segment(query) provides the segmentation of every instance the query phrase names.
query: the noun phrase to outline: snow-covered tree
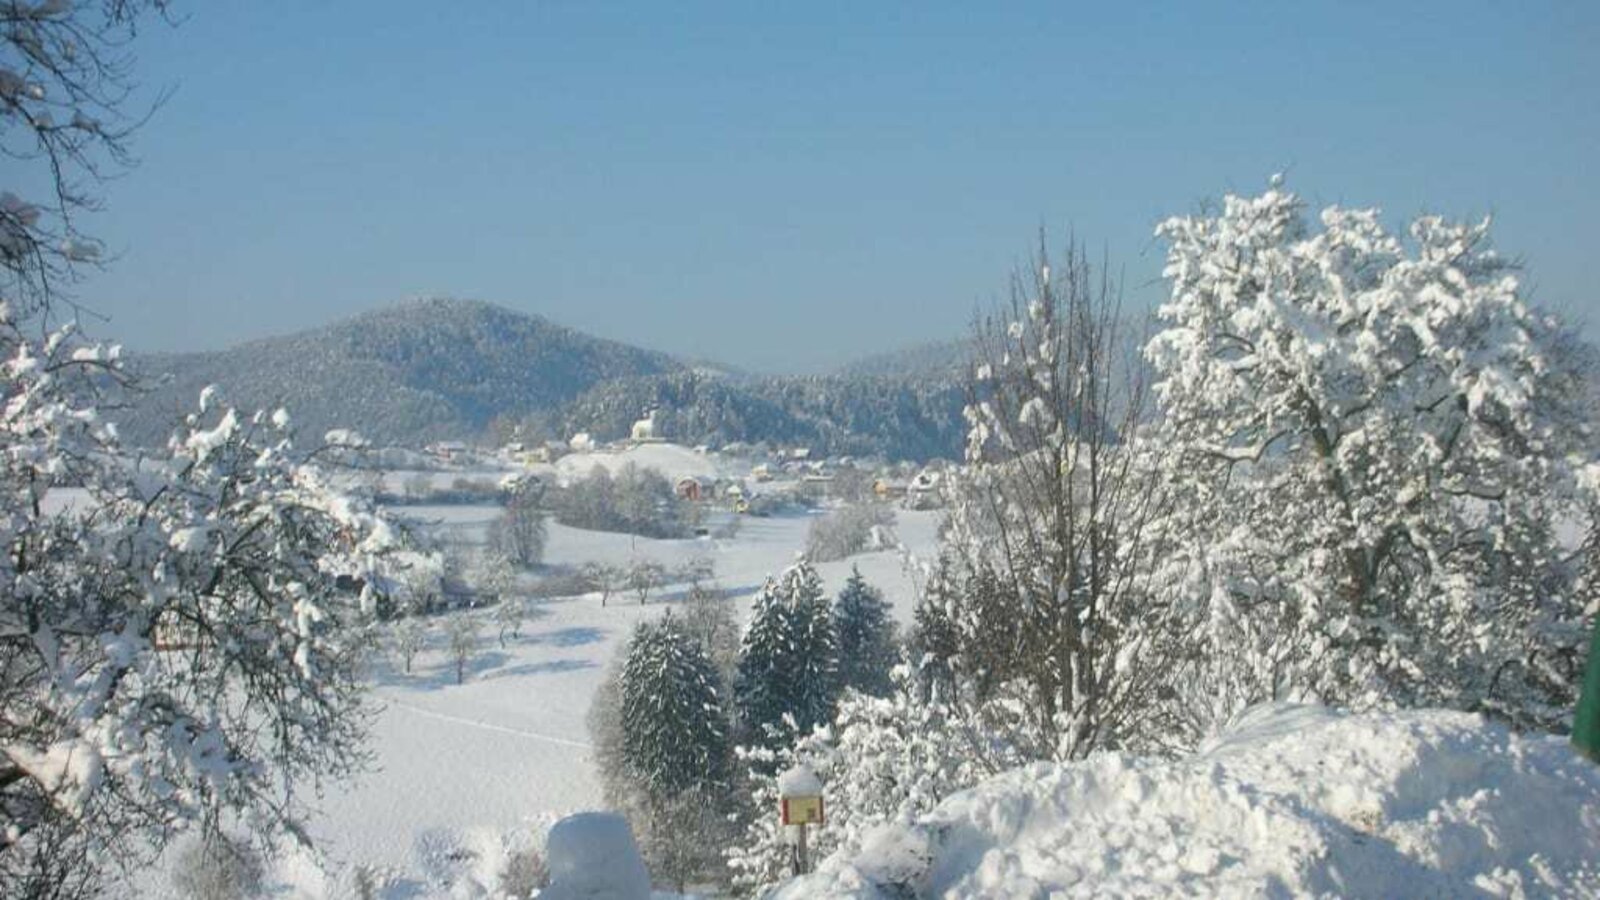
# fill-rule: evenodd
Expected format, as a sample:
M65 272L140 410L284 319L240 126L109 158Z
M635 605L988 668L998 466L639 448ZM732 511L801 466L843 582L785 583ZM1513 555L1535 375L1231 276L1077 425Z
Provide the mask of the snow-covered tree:
M1192 677L1196 708L1214 717L1263 697L1306 694L1342 704L1398 702L1486 710L1522 723L1559 728L1568 719L1581 670L1585 617L1595 612L1562 531L1583 532L1590 515L1594 436L1578 346L1559 323L1530 306L1512 264L1491 250L1488 221L1464 225L1429 216L1414 220L1404 236L1389 232L1374 209L1327 208L1311 223L1301 201L1276 183L1259 197L1228 196L1215 213L1170 219L1157 232L1168 242L1169 299L1158 311L1164 327L1146 347L1164 417L1160 437L1179 452L1169 470L1177 497L1162 525L1174 548L1159 561L1169 595L1206 613Z
M635 806L631 817L643 838L644 850L653 872L673 883L680 893L690 878L707 876L719 861L711 849L720 844L729 758L728 725L715 667L706 652L669 612L659 622L638 624L630 641L620 683L620 760Z
M696 584L691 587L682 607L682 627L692 637L697 640L716 666L720 676L719 685L726 688L725 695L730 695L740 651L740 629L733 599L714 584Z
M197 824L214 837L225 819L242 826L261 844L287 833L303 839L304 799L363 764L364 719L357 673L370 642L366 631L395 533L365 505L333 489L321 470L291 444L287 413L240 413L204 392L197 412L180 422L162 458L136 461L123 452L102 415L130 381L115 348L88 344L70 329L53 329L64 287L98 258L98 243L80 231L82 214L98 206L91 188L129 162L127 140L144 115L136 106L129 42L140 14L167 8L163 0L0 3L0 144L15 190L0 188L0 576L0 896L80 898L99 894L110 875L158 854L177 834Z
M898 651L888 605L880 592L865 581L857 567L853 567L851 575L834 601L832 615L836 633L838 665L838 684L841 689L851 688L867 694L882 695L890 688L890 672L898 660Z
M666 569L661 563L650 559L637 559L627 567L625 579L627 587L635 592L640 606L646 602L650 593L665 583Z
M625 584L627 571L621 567L610 563L592 561L581 565L579 573L583 583L599 593L603 607L607 605L610 597Z
M837 693L837 654L830 610L823 594L819 576L809 563L802 559L773 579L769 578L756 596L751 620L743 638L735 685L735 698L741 743L770 745L775 735L792 736L783 732L798 729L798 734L808 733L814 726L830 722Z
M127 108L141 100L132 76L129 42L142 15L165 12L166 0L107 0L100 2L49 0L15 0L0 5L0 155L10 161L5 179L14 183L0 187L0 298L10 305L11 315L24 316L48 309L85 266L97 265L102 244L81 230L83 216L99 207L92 189L97 183L120 173L132 163L129 140L145 116L141 110Z
M535 479L520 479L512 482L506 489L507 497L503 514L490 525L489 544L491 551L515 566L525 568L535 566L542 560L547 539L547 527L541 505L543 493Z
M414 658L426 645L428 631L425 623L418 615L408 615L393 622L391 626L391 640L394 651L401 659L405 673L410 675Z
M0 413L0 584L0 835L0 894L24 897L55 881L93 891L93 877L110 864L135 862L193 822L214 826L226 815L243 820L259 839L299 831L302 802L327 777L341 777L362 764L363 718L358 678L377 584L388 580L382 556L397 542L392 528L368 509L331 488L324 474L295 454L285 413L241 415L208 391L174 436L165 459L136 462L122 455L97 410L123 377L114 350L82 344L67 330L35 344L0 304L0 378L7 401Z
M726 719L717 685L716 669L703 649L669 612L659 622L638 624L631 639L621 681L622 749L624 764L636 783L653 796L670 796L693 787L712 787L723 783L727 760Z
M457 684L463 684L467 668L477 652L480 636L480 624L476 617L466 612L460 612L451 617L445 628L448 652L456 673Z
M527 610L526 599L516 596L504 595L494 609L494 617L499 645L503 649L506 645L508 636L520 638L520 629L526 617Z
M1009 304L978 323L973 343L975 358L969 385L967 464L950 489L954 503L942 552L947 569L945 609L935 611L961 636L962 675L985 680L982 690L996 689L1013 679L1024 682L1039 757L1079 758L1098 748L1136 744L1151 732L1158 685L1171 669L1167 653L1175 622L1170 612L1150 600L1142 564L1149 553L1145 528L1162 502L1154 470L1143 457L1151 451L1137 440L1146 405L1142 371L1120 311L1120 290L1074 246L1054 267L1041 248L1036 266L1014 277Z

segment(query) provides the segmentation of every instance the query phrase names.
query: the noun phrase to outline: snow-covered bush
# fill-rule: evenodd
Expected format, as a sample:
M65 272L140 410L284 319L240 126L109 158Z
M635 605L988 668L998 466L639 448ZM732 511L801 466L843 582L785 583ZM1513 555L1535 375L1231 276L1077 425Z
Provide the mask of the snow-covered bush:
M778 820L779 789L776 774L798 764L809 767L824 784L825 823L813 829L810 839L815 859L837 851L852 852L878 827L888 824L908 825L937 806L943 799L1024 760L1002 731L952 705L925 697L913 669L901 666L894 671L893 689L883 698L848 691L840 701L836 720L783 749L741 748L739 757L750 769L747 823L742 838L727 854L735 885L750 895L758 895L788 875L790 837Z
M549 873L544 856L538 848L530 846L512 850L507 855L498 876L498 888L502 895L513 900L530 900L549 884Z
M1388 232L1375 210L1331 207L1309 222L1302 201L1276 185L1258 197L1228 196L1217 212L1164 222L1171 297L1158 311L1163 327L1146 346L1163 415L1156 438L1174 451L1167 473L1173 499L1156 525L1170 540L1155 564L1165 602L1202 616L1189 674L1176 681L1197 717L1215 723L1250 701L1306 695L1342 704L1398 703L1485 710L1522 724L1559 728L1569 721L1596 599L1578 578L1580 560L1561 534L1590 528L1595 440L1580 348L1571 336L1527 301L1513 265L1490 249L1488 221L1465 226L1425 215L1402 236Z
M893 532L895 521L894 511L888 507L878 503L863 503L843 507L813 521L807 535L806 556L814 562L825 562L843 559L855 554L894 546L897 542Z
M193 841L179 853L171 876L174 889L187 900L249 900L262 894L264 889L265 865L257 850L247 841L239 840L224 833Z

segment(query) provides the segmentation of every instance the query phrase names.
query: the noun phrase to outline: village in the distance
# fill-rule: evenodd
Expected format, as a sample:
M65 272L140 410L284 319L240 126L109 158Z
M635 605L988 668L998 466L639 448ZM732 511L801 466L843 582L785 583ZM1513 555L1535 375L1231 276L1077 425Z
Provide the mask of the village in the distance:
M13 900L1056 900L1068 898L1600 898L1600 366L1593 270L1600 6L1407 2L1375 14L1348 5L822 4L202 4L177 0L0 0L0 899Z

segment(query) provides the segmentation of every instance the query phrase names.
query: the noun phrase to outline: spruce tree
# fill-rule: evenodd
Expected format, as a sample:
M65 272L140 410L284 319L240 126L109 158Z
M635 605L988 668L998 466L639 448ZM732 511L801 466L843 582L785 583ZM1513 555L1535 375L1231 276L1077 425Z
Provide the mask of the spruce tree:
M817 572L803 560L783 572L776 580L769 578L756 597L751 621L742 643L735 688L742 743L762 747L770 744L769 729L788 730L783 718L789 716L800 734L831 720L837 692L837 658L832 619Z
M929 583L915 610L908 655L926 699L949 701L954 695L956 665L961 653L961 633L951 610L959 595L955 577L947 560L941 560L940 566Z
M688 790L715 788L724 782L728 751L725 717L717 688L716 668L705 652L669 613L656 623L640 623L634 631L622 675L621 692L623 767L653 803L665 802Z
M839 665L838 678L840 688L851 688L875 696L886 696L891 688L890 672L897 658L893 624L889 617L889 608L880 591L866 583L856 566L834 603L833 612Z

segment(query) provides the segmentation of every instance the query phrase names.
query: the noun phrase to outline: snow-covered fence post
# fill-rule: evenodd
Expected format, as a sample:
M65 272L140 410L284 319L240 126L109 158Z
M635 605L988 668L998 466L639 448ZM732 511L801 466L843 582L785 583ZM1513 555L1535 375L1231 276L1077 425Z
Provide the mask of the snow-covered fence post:
M1584 682L1575 717L1572 740L1579 751L1593 761L1600 763L1600 620L1597 621L1592 634Z
M793 862L793 874L797 876L805 874L809 871L807 828L810 824L823 824L822 785L815 773L808 766L798 765L779 775L778 784L782 825L797 828L796 850Z

